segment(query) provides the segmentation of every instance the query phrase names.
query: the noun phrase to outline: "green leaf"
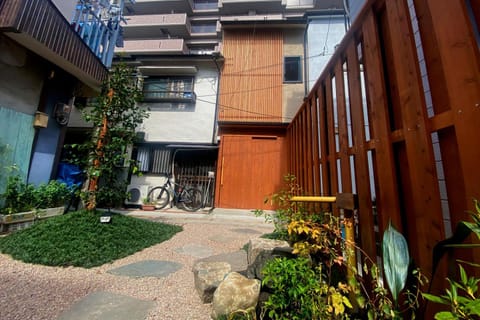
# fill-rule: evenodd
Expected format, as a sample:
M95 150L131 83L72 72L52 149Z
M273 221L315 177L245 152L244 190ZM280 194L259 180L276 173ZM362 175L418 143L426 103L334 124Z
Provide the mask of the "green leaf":
M435 315L435 319L438 320L456 320L458 319L455 315L450 312L446 311L442 311L444 312L440 312Z
M469 310L470 314L480 316L480 298L477 299L472 301L467 304L466 303L466 308Z
M389 225L383 236L383 260L385 276L394 301L398 301L399 294L405 286L410 258L409 255L407 242L403 236L389 222Z
M466 284L468 280L468 278L464 268L460 265L459 265L461 280L463 284Z
M426 299L433 302L441 304L450 304L450 302L442 297L430 294L424 293L422 293L422 296Z

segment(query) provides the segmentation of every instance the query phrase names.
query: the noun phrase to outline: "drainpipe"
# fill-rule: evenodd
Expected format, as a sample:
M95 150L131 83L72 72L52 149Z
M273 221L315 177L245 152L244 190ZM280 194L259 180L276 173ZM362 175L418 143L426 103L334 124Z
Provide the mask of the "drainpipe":
M221 71L220 67L218 63L218 58L220 57L220 53L215 52L213 53L212 54L212 58L214 62L217 69L218 76L217 79L216 100L215 105L215 112L213 129L212 136L212 143L213 145L217 144L217 134L218 122L219 102L219 91L220 87Z
M304 33L304 47L303 45L304 51L304 79L304 97L308 97L307 96L309 92L309 75L308 64L307 60L309 59L308 56L308 32L309 26L311 19L307 16L306 23L306 27Z

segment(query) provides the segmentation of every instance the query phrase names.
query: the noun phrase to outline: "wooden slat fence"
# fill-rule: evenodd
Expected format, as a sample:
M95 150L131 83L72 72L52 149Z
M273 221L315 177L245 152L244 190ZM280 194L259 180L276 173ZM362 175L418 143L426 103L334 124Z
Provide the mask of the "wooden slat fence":
M290 155L290 172L296 176L305 195L334 195L341 192L352 192L358 194L358 230L360 246L373 258L378 254L378 238L390 221L407 237L412 257L428 276L431 269L432 248L439 241L450 235L456 223L469 218L467 210L473 210L473 198L480 199L480 61L478 36L479 14L476 8L480 1L440 0L370 0L366 4L288 128ZM469 253L470 258L480 262L479 254Z

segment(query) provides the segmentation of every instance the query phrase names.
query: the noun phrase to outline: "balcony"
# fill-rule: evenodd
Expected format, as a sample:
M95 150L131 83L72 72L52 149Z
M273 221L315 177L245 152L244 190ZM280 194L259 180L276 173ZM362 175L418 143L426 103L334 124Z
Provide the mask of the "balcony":
M73 29L57 8L53 5L51 1L41 0L1 0L0 5L0 32L2 32L20 44L75 76L81 81L92 88L99 89L101 83L107 76L107 69Z
M191 31L191 25L186 13L180 14L166 14L144 15L138 15L125 17L127 24L123 26L124 32L124 37L132 39L137 38L157 38L169 36L184 38L189 36Z
M343 9L343 0L283 0L283 4L286 8L288 12L298 10L307 10L311 9L318 10L339 9Z
M339 9L343 9L343 0L218 0L218 5L220 14L225 15L243 15L247 14L252 15L258 15L282 13L285 14L292 12L300 12L304 13L304 10L316 10Z
M186 54L188 50L185 44L184 39L164 39L160 40L132 40L124 41L124 48L116 48L115 53L121 55L128 55L143 54L147 55L154 54Z
M201 11L209 11L214 12L218 11L218 0L193 0L193 7L194 11L198 12Z
M179 12L192 13L193 4L192 0L136 0L134 4L129 3L125 3L125 14L128 15L132 14L133 15L158 14L164 13Z
M283 2L286 0L219 0L218 4L219 10L222 15L242 14L246 14L250 12L255 12L256 14L273 13L280 13L284 11L284 6Z

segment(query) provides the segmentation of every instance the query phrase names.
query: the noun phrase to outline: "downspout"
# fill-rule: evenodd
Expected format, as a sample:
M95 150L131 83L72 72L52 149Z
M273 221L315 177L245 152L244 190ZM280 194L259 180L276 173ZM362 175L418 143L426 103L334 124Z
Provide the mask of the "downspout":
M213 128L212 137L212 143L213 145L217 144L217 133L218 123L219 103L219 91L220 87L221 71L220 67L218 63L218 59L220 55L219 53L212 53L212 58L214 62L217 69L217 75L218 73L217 82L216 96L215 107L215 111Z
M309 72L307 60L309 60L308 55L308 32L309 26L311 19L307 16L306 23L306 27L304 33L304 60L304 78L305 76L304 83L304 97L307 97L309 92Z

